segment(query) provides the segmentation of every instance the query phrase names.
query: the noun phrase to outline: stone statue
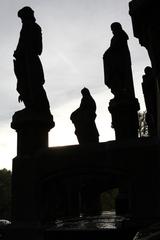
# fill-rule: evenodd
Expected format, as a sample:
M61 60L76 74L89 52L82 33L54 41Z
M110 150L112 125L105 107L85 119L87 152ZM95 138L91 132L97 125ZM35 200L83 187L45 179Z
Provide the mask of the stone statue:
M93 142L99 142L99 134L95 123L96 113L96 104L89 91L87 88L83 88L81 91L82 97L80 105L80 107L71 114L70 118L73 123L75 126L75 133L77 137L79 143L81 144Z
M19 101L23 101L26 109L30 109L35 111L48 111L49 107L49 103L47 98L46 93L43 87L44 81L45 83L43 68L39 56L42 52L42 37L41 28L36 22L34 15L34 11L29 7L25 7L18 11L18 17L20 17L22 21L22 27L18 44L16 49L13 54L14 58L14 68L15 74L17 78L17 90L19 94Z
M150 59L152 64L152 68L155 74L158 79L159 85L159 89L160 87L160 48L159 44L160 40L160 25L159 20L154 23L152 23L148 24L148 26L145 32L145 47L147 48ZM159 18L158 15L157 17Z
M123 96L124 94L130 96L130 97L134 97L134 91L132 74L131 63L131 59L129 50L127 42L129 38L125 31L122 28L121 24L117 22L115 22L111 24L111 29L113 33L113 36L111 40L110 46L106 51L103 56L104 70L105 84L109 87L116 98L118 98L122 95Z
M151 136L155 136L156 135L157 123L157 96L156 91L157 93L156 81L155 74L154 76L153 70L151 67L147 66L144 71L142 86L144 97L146 108L147 112L146 119L148 126L149 135Z
M152 68L156 78L158 79L159 89L160 87L160 44L159 46L160 38L160 28L159 7L159 2L158 0L152 1L153 0L137 1L133 0L129 2L129 13L131 17L133 28L133 32L135 37L139 39L139 43L147 49L149 57L151 61Z

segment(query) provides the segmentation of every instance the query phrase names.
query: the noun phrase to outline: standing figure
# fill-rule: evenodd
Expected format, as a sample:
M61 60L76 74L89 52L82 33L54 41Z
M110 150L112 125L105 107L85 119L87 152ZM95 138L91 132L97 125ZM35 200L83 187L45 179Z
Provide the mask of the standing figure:
M142 84L142 88L144 96L145 103L147 112L146 116L146 120L148 125L149 136L155 136L157 131L157 85L155 75L153 72L153 69L149 66L147 66L144 70L143 80Z
M22 27L18 44L13 56L14 56L14 68L15 74L17 78L17 90L19 94L19 101L23 101L26 108L27 109L39 111L44 111L49 110L49 103L47 98L46 93L43 87L44 81L45 83L43 68L39 56L42 52L42 37L41 28L36 22L34 15L34 11L29 7L25 7L18 11L18 17L20 17L22 21Z
M80 107L72 113L70 118L73 123L75 126L75 133L78 139L78 142L81 144L93 142L99 142L99 134L95 123L96 113L96 104L89 91L87 88L83 88L81 91L82 97L81 104L80 102Z
M110 46L106 51L103 56L104 70L105 84L109 87L116 98L126 95L130 97L134 97L134 90L132 74L131 63L131 59L129 50L127 42L129 38L125 31L122 28L121 24L117 22L115 22L111 24L111 29L113 33L113 36L111 40Z

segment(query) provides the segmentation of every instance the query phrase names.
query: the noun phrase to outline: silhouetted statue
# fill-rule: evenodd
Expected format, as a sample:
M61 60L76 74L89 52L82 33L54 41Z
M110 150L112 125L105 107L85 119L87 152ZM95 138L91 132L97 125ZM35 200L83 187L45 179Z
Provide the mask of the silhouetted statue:
M18 11L18 17L20 17L22 21L22 27L18 44L13 56L15 57L14 62L14 68L15 74L17 78L17 90L19 94L19 101L23 101L26 108L32 110L45 111L49 109L49 103L47 98L46 93L43 87L44 81L45 83L43 68L39 56L42 52L42 35L40 26L35 22L36 20L34 16L34 11L29 7L25 7Z
M157 95L156 93L157 89L156 84L156 80L155 76L151 67L147 66L144 71L145 73L143 76L143 78L142 87L145 101L146 107L147 112L146 119L148 125L149 135L152 136L156 135L157 123L157 101L156 99Z
M96 104L89 91L87 88L83 88L81 91L82 97L80 105L80 107L71 114L70 118L75 126L75 133L80 144L94 142L98 142L99 140L99 134L95 123L96 113Z
M159 44L160 40L160 25L159 20L158 18L158 22L154 23L155 24L151 23L149 24L147 29L145 39L146 37L146 47L148 51L149 56L152 64L152 68L154 69L154 73L156 74L156 77L160 78L160 48ZM160 87L160 79L159 81L159 89Z
M122 28L121 24L117 22L115 22L111 24L111 29L113 33L113 36L111 40L110 46L106 51L103 56L104 70L105 83L111 90L115 97L119 97L124 94L129 96L134 97L134 91L132 74L130 53L127 42L129 38L125 31Z
M159 1L157 0L153 1L151 0L139 1L131 0L129 4L129 13L131 17L132 21L134 36L138 38L139 39L139 43L147 49L151 62L152 68L156 78L158 79L159 87L160 89L160 43L159 45L160 39L160 28L159 7Z

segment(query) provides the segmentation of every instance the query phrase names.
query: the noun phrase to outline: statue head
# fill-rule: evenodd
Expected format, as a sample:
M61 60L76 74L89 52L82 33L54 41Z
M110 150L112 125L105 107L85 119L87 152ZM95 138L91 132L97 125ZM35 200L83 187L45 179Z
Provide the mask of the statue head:
M90 93L88 89L84 87L81 91L82 96L86 96L90 95Z
M113 22L111 25L111 29L113 33L114 34L122 30L122 27L120 23L118 22Z
M19 16L22 20L22 22L28 20L34 20L35 22L34 12L31 7L25 6L27 7L24 7L18 11L18 18Z
M146 66L148 67L145 67L144 71L146 75L151 74L153 73L152 68L150 66Z

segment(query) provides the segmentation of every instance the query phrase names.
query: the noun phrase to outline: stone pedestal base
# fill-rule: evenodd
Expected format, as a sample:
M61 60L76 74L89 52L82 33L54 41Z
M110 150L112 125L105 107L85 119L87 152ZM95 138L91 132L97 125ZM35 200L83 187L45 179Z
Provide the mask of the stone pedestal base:
M29 155L35 153L38 149L47 148L48 146L48 133L50 129L54 127L54 125L53 116L49 113L32 112L28 110L24 109L24 110L19 111L14 114L12 120L11 127L17 131L17 155L24 155L22 156Z
M108 108L112 116L112 125L115 131L116 140L121 140L131 138L137 138L138 136L138 129L139 125L138 120L138 116L137 111L140 109L139 106L138 100L135 98L125 99L118 99L114 98L113 100L112 98L109 104L109 108Z
M35 155L38 151L43 149L48 148L48 133L51 128L54 127L53 117L48 111L47 113L33 112L25 109L15 113L12 120L11 127L16 130L17 134L17 157L13 159L12 176L12 222L16 224L19 222L27 223L32 222L37 222L38 217L37 214L37 184L37 163L35 160Z

